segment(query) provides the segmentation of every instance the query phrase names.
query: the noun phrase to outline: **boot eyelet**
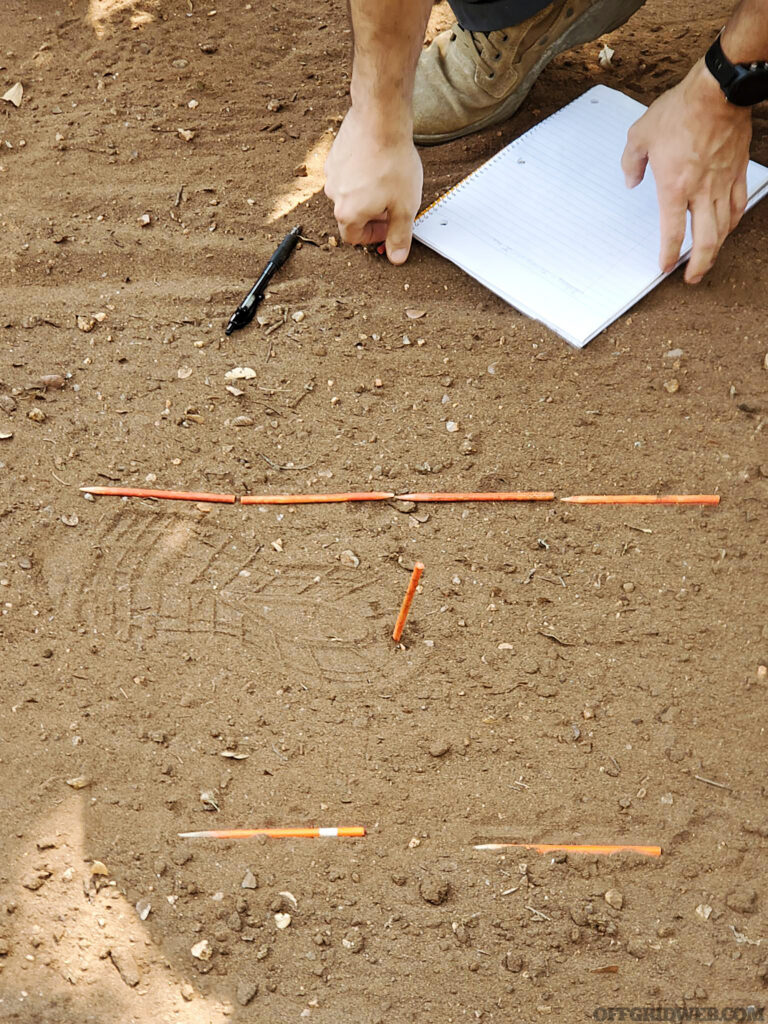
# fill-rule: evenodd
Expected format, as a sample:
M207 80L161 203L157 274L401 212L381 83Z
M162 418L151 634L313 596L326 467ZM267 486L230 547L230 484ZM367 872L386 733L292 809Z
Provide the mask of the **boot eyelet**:
M495 76L495 72L490 72L488 76L490 78L488 79L493 79Z
M507 42L508 40L508 36L505 32L502 36L502 40L503 42Z
M495 54L493 59L497 61L501 59L502 54L500 53L496 53L498 54Z

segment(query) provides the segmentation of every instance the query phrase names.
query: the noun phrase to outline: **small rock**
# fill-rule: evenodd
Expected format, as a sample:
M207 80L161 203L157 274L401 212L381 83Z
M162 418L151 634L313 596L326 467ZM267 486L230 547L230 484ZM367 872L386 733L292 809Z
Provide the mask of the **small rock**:
M21 82L17 81L14 85L9 88L2 96L3 100L11 103L18 108L22 102L23 94L23 87Z
M365 937L359 928L355 927L347 931L342 940L342 945L353 954L359 953L363 950L365 943Z
M99 860L93 860L90 869L91 876L100 876L109 877L109 870L103 862Z
M248 380L255 379L257 375L255 370L249 367L235 367L224 374L226 380Z
M291 914L278 912L274 915L274 919L276 927L281 930L285 930L290 926L292 919Z
M302 322L305 318L305 312L302 310L297 310L291 315L291 319L295 322L298 323Z
M173 68L182 69L187 68L189 61L183 58L178 58L180 59L175 59L172 63Z
M254 890L259 887L259 881L252 871L248 868L241 883L241 888Z
M190 951L192 956L197 959L203 961L207 961L211 959L213 951L207 939L204 939L193 945Z
M130 987L135 987L139 984L141 977L138 966L132 954L128 951L111 949L109 955L122 980Z
M524 964L521 956L510 949L505 955L503 961L503 966L509 971L513 973L519 973L522 971Z
M284 549L283 542L281 538L277 538L277 539L271 542L271 546L276 552L281 553Z
M52 849L57 847L57 843L55 839L47 837L36 840L36 845L37 849L41 851L48 849Z
M72 788L77 790L85 788L91 785L91 779L87 776L78 776L66 780L66 784Z
M0 432L0 440L8 440L12 439L14 435L13 432Z
M339 559L340 563L345 566L357 568L360 563L359 557L351 550L348 549L341 552Z
M673 359L679 359L683 357L684 353L681 348L674 348L664 353L664 358Z
M46 414L39 407L32 407L27 414L28 419L40 423L45 422L47 418Z
M275 99L271 99L267 104L267 110L271 112L277 112L283 107L279 100Z
M180 367L177 371L177 378L181 380L187 379L191 377L193 373L193 369L190 367L185 365Z
M61 515L61 522L65 525L69 527L73 527L77 526L79 522L79 518L75 513L70 515Z
M192 985L188 983L184 983L181 987L180 992L183 999L188 1002L192 1000L195 994L194 989Z
M448 899L450 892L450 885L448 881L438 876L428 876L421 880L419 888L420 894L425 901L435 905L439 905L443 903Z
M246 980L240 980L237 985L236 992L236 999L239 1004L246 1007L258 993L258 983Z
M36 891L40 889L50 876L50 872L44 871L31 873L22 880L22 886L31 891Z
M9 415L16 409L16 402L11 395L3 392L0 396L0 410Z
M726 899L726 905L735 912L748 914L756 912L758 896L756 890L745 887L738 887L727 894Z
M251 416L241 415L233 418L230 422L230 426L237 428L252 426L254 422Z
M626 949L629 954L637 959L642 959L646 954L646 949L644 944L638 939L630 939L627 944Z
M148 899L144 898L136 902L135 908L141 921L145 921L147 918L151 910L151 905Z
M710 905L702 903L697 906L695 911L698 916L704 920L708 920L711 914L713 909Z
M182 128L178 128L177 131L178 135L185 141L190 142L194 139L196 134L194 130L186 129Z
M673 394L679 391L680 386L679 382L675 377L663 383L664 388L669 394Z
M605 892L604 897L605 901L612 907L617 910L621 910L623 906L623 897L622 893L615 889L610 889Z
M148 227L151 223L151 216L148 212L139 217L137 223L142 227Z
M193 98L194 99L189 100L187 105L189 109L195 109L199 106L199 102L198 100Z
M449 752L451 748L451 743L446 739L437 739L429 746L429 754L435 758L440 758Z
M47 374L39 377L38 385L44 389L42 390L60 390L64 388L66 384L65 378L59 374Z
M216 53L218 49L218 45L212 41L208 41L199 45L199 48L203 53L211 55Z
M459 425L454 421L448 421L446 424L446 430L451 433L459 431Z

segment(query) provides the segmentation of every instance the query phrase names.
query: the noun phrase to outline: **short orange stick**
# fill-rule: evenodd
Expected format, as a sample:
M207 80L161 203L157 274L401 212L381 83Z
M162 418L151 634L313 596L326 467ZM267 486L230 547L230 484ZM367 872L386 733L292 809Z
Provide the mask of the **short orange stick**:
M237 496L225 494L198 492L170 491L127 487L93 486L93 487L80 487L81 492L89 493L93 495L164 499L200 502L234 504Z
M396 495L396 500L419 502L445 502L518 501L552 501L555 496L553 492L439 492L435 493L416 493Z
M178 833L179 838L209 838L226 839L249 838L263 836L270 838L345 838L366 837L366 827L297 827L275 828L240 829L208 830Z
M245 505L303 504L322 503L367 501L379 501L394 498L393 492L347 492L332 494L284 494L262 495L249 495L240 497L240 504Z
M411 604L424 569L424 564L420 562L416 562L397 619L395 627L392 635L395 642L399 642L408 616Z
M581 495L565 497L560 500L566 502L580 504L689 504L716 505L720 502L720 495L707 495L691 494L689 495Z
M566 852L586 854L609 855L619 852L634 852L642 855L654 857L661 856L661 846L629 845L588 845L554 844L497 843L496 843L474 845L475 850L491 851L509 848L520 848L533 850L541 854L552 852Z

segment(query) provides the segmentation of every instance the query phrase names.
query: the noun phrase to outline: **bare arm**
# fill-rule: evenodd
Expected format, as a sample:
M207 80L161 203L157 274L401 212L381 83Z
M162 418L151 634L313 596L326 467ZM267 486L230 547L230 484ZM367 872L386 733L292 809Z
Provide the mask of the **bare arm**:
M739 222L746 204L746 174L751 136L751 110L729 104L701 58L680 84L659 98L630 130L622 162L628 186L633 187L641 181L649 163L654 173L659 200L661 227L660 266L669 271L677 261L684 234L687 209L692 215L693 248L684 277L688 283L697 284L714 263L726 236ZM768 0L740 0L720 38L726 56L733 64L768 59Z
M432 0L350 0L350 12L354 34L354 52L350 107L326 163L326 194L334 201L334 212L344 241L354 244L370 244L386 240L387 255L394 264L406 261L411 243L413 221L421 199L422 176L421 163L412 142L412 94L415 71Z

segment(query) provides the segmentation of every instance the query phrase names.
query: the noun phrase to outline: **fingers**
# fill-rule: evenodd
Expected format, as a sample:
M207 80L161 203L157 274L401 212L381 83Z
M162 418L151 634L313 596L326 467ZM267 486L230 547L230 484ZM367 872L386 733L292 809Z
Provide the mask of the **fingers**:
M338 203L334 210L334 215L337 221L342 241L351 245L365 245L383 241L386 236L388 219L385 212L372 216L369 220L353 219L349 218Z
M715 200L703 199L693 199L691 206L693 245L685 274L685 281L690 284L698 284L704 275L713 265L727 233L727 227L723 209L718 217Z
M625 183L628 188L635 188L643 179L648 161L647 147L640 140L639 135L634 125L628 133L626 145L621 158L621 164L625 177Z
M392 264L399 265L406 261L410 251L413 229L413 216L407 211L400 209L390 211L389 225L386 236L386 248L388 258Z
M686 223L687 203L683 193L668 191L659 195L661 244L660 248L659 263L662 271L666 273L672 270L679 259L680 251L685 235Z

